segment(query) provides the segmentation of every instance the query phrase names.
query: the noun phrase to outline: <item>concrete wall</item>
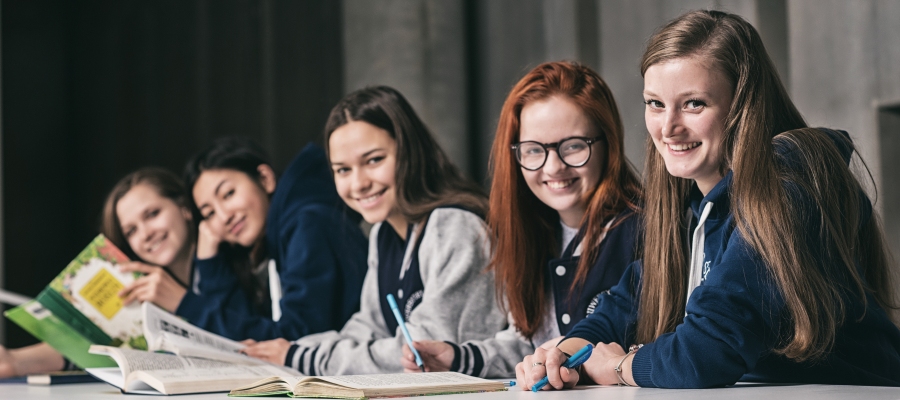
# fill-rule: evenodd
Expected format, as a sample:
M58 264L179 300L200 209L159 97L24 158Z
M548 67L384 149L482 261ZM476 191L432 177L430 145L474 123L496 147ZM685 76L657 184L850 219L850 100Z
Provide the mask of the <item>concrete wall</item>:
M488 155L502 102L511 87L527 70L541 62L564 59L580 61L599 70L616 97L626 128L625 146L628 157L638 169L642 169L646 136L643 118L639 59L647 39L658 26L686 11L705 8L722 9L741 15L756 26L786 86L810 125L834 127L850 131L879 188L878 209L885 215L892 246L900 250L900 209L900 189L895 195L889 186L900 181L897 168L886 168L886 159L900 152L890 113L900 101L900 46L895 45L900 33L900 1L890 0L577 0L399 1L344 0L345 86L348 91L370 83L388 83L403 91L437 134L453 159L473 177L486 182Z
M468 170L471 138L468 132L468 116L467 57L465 43L465 3L460 0L388 0L375 2L364 0L346 0L343 4L344 29L343 35L345 67L344 86L346 93L371 85L389 85L403 93L449 155L464 170Z
M485 180L489 153L500 110L511 86L529 69L544 61L557 60L579 61L599 71L616 95L626 128L626 153L639 170L643 161L645 134L641 93L643 83L639 73L639 59L647 39L659 25L688 10L702 8L725 9L740 14L757 25L784 77L790 72L787 64L786 7L784 0L679 0L675 1L643 0L499 0L466 2L462 1L344 0L345 90L349 91L368 85L381 83L395 86L405 94L439 138L454 161L478 180Z
M3 247L4 241L3 239L5 227L3 216L4 212L3 201L3 170L2 149L3 145L2 112L2 79L0 79L0 288L6 288L3 280L5 264L2 260L5 260ZM5 336L6 330L4 329L5 325L5 318L0 321L0 343L6 343ZM0 45L0 76L2 76L2 45ZM2 15L2 5L0 5L0 15ZM0 43L2 43L2 34L0 34Z
M790 89L795 102L810 124L845 129L851 134L878 187L877 209L891 219L885 220L889 243L895 254L900 248L900 197L893 188L900 180L900 169L887 167L900 153L900 142L896 138L898 125L890 122L890 117L900 102L900 50L896 40L900 35L900 2L889 0L856 1L850 2L838 0L788 0L791 84ZM884 117L883 130L879 129L879 116ZM870 188L870 195L876 195Z

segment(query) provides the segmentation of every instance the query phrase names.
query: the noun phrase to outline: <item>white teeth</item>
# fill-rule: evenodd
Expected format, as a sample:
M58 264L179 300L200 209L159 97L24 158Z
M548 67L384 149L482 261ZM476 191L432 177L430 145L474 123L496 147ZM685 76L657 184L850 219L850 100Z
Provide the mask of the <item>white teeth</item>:
M152 245L148 248L148 252L150 252L154 251L160 246L161 242L162 241L158 241Z
M692 142L694 143L678 144L668 144L669 148L675 151L683 151L691 149L696 147L700 145L702 143L698 142Z
M575 180L576 179L568 179L570 180L560 181L548 181L547 184L551 189L563 189L571 185Z
M362 198L361 197L358 201L362 203L370 203L376 200L380 197L381 194L380 193L368 197Z

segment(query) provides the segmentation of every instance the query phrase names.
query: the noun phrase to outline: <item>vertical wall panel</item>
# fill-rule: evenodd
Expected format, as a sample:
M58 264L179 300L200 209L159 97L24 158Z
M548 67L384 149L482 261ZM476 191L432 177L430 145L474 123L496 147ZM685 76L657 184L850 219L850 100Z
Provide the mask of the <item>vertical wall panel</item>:
M467 54L465 47L465 3L460 0L447 1L433 0L393 0L374 2L363 0L348 0L343 2L344 12L344 44L346 64L344 83L347 92L371 85L386 85L396 88L404 95L435 136L442 147L456 165L466 172L469 168L471 151L468 124Z
M49 280L49 265L62 268L77 248L70 239L75 230L69 206L73 192L65 172L70 160L81 159L70 155L66 121L69 114L69 95L67 63L69 55L66 31L68 10L64 1L41 1L37 2L3 2L2 22L3 76L3 142L2 151L4 226L4 285L22 294L34 297ZM7 327L6 346L17 347L35 341L16 325L10 323Z
M5 267L3 262L4 258L4 234L5 228L3 216L4 215L3 200L3 167L2 156L3 152L2 101L2 79L0 79L0 288L5 288L4 281L4 271ZM5 318L0 323L0 343L6 343ZM0 30L0 77L2 77L2 30ZM2 4L0 4L0 21L2 21ZM0 304L0 311L7 309Z
M881 182L881 172L874 104L878 97L877 47L880 40L896 42L892 39L877 37L874 22L875 10L873 2L816 1L789 0L791 64L791 90L794 101L812 126L826 126L847 130L854 140L858 150L869 166L876 182Z

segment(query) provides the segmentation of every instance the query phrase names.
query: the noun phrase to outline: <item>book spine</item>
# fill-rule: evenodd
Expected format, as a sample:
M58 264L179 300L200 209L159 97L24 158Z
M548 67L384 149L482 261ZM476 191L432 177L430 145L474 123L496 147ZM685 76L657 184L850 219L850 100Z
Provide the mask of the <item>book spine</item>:
M95 344L110 345L114 340L104 332L80 312L76 309L57 292L49 287L43 290L35 299L73 329Z

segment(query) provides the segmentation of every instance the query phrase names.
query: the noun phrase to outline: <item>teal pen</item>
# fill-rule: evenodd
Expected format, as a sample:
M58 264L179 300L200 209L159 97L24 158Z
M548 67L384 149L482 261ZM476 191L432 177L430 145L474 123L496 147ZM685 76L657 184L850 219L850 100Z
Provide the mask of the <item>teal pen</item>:
M592 344L588 344L570 357L561 365L566 368L576 368L588 360L592 352L593 346ZM546 376L532 387L532 392L536 392L540 390L549 383L549 377Z
M394 296L391 294L387 294L387 300L409 347L415 356L416 363L423 372L425 372L424 364L418 352L413 345L413 341L406 326L405 322L400 312Z

